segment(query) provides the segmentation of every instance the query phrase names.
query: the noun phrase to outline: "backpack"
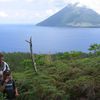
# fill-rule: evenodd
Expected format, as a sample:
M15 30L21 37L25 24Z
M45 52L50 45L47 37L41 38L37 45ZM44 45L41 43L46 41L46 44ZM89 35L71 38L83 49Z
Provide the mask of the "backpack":
M14 80L9 80L5 85L4 93L4 97L8 98L6 99L11 99L15 98L15 84Z
M4 72L5 71L9 71L10 70L9 65L5 62L3 62L0 66L0 70Z

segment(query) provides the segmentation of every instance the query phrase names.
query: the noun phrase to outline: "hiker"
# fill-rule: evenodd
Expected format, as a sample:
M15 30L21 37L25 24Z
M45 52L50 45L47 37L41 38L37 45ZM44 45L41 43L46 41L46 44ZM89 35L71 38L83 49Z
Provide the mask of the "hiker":
M3 96L5 99L6 100L14 100L17 98L15 97L19 95L17 89L15 85L15 82L12 78L11 72L9 71L4 71L3 74L3 79L1 83L1 85L3 90L2 93L3 91Z
M1 83L3 79L3 72L8 70L9 72L10 70L10 69L8 65L4 60L3 62L4 58L4 56L1 52L0 55L0 92L4 91L3 90L3 86L2 88Z
M0 54L0 73L3 73L5 71L9 71L10 69L8 64L4 61L3 62L4 56L1 52Z

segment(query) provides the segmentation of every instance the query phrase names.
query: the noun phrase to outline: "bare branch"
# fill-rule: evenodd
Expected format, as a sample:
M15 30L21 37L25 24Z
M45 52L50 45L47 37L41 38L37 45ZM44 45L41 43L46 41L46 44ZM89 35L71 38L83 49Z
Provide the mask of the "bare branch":
M31 42L27 40L26 40L25 41L29 43Z
M30 41L26 40L24 40L30 44L30 52L32 63L33 66L36 73L37 73L37 69L35 59L33 54L32 45L32 37L30 37Z

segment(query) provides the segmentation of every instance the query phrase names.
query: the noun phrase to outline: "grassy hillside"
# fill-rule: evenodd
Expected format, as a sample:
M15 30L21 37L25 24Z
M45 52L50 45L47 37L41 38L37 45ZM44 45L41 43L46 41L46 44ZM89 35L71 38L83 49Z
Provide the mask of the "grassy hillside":
M100 100L100 52L96 53L98 54L92 53L86 53L78 52L72 51L74 52L69 52L53 54L52 55L48 54L44 55L46 54L35 55L35 59L37 64L38 73L37 74L34 72L34 68L32 67L30 58L28 53L4 53L5 57L5 61L9 64L12 71L13 76L16 81L16 82L20 95L17 99L20 100Z

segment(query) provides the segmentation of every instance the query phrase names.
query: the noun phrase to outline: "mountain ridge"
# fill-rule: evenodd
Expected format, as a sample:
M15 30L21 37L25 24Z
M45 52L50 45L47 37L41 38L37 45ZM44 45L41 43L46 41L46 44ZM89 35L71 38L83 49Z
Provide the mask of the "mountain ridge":
M93 10L89 8L82 6L83 7L79 7L76 5L68 5L61 10L55 14L51 16L45 20L37 24L39 26L53 26L68 27L100 27L100 14L99 14Z

